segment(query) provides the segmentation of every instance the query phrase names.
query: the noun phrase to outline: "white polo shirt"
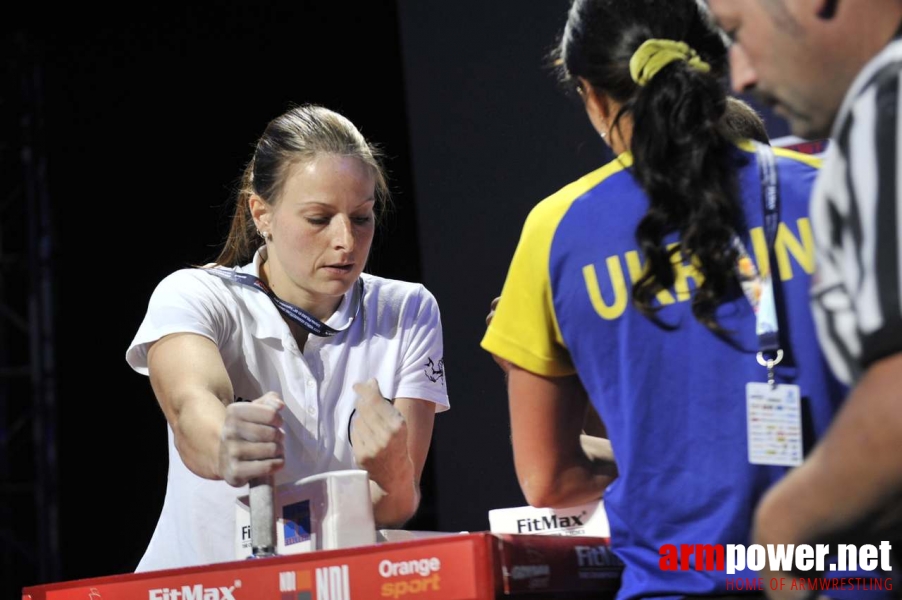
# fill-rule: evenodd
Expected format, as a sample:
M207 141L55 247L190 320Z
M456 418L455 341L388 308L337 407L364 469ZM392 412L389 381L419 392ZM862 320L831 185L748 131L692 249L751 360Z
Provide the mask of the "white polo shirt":
M314 474L335 470L357 468L348 438L348 422L357 399L351 385L375 377L384 396L417 398L435 402L437 413L449 407L443 363L442 329L439 310L433 295L422 285L362 274L363 294L361 309L355 316L354 290L349 291L326 324L338 330L351 323L348 329L332 337L309 336L302 352L271 298L256 289L220 278L198 269L182 269L168 276L158 285L150 299L148 311L125 356L131 368L147 376L147 347L165 335L185 331L205 336L217 344L237 397L252 401L268 391L278 392L285 403L285 466L276 476L276 485ZM136 571L148 571L234 560L235 498L247 493L247 487L235 488L222 481L207 480L192 474L180 459L170 427L168 483L162 512L150 543ZM259 276L259 267L265 256L265 248L256 254L253 262L235 270Z

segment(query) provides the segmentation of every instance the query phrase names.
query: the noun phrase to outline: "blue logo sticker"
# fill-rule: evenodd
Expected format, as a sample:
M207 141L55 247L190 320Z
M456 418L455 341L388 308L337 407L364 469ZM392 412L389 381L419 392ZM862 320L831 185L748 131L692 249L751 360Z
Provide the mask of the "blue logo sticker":
M303 542L309 540L311 527L310 520L310 511L309 500L305 500L297 503L287 505L283 507L284 534L285 544L287 546Z

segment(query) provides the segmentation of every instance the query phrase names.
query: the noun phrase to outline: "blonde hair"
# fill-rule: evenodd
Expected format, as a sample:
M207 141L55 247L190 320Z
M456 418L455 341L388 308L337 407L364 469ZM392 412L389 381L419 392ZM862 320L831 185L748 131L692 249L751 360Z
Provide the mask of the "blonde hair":
M272 206L278 202L290 168L297 164L306 164L325 154L354 157L370 167L375 174L376 184L375 192L377 218L391 201L380 150L376 146L367 141L355 125L343 115L318 105L305 104L294 108L270 121L255 146L254 154L245 169L236 198L229 234L215 263L226 266L234 266L247 263L264 240L258 236L249 206L249 200L254 193Z

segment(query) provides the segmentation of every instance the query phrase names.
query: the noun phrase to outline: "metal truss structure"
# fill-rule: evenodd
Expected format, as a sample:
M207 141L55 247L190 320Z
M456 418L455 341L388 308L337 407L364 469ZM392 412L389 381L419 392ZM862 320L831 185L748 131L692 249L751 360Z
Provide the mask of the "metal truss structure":
M1 577L0 593L5 597L18 597L21 590L4 587L58 580L60 575L58 529L58 489L56 435L53 270L54 239L47 182L47 166L43 114L43 73L40 51L23 33L2 37L2 59L6 71L5 84L0 90L0 229L0 572L13 577Z

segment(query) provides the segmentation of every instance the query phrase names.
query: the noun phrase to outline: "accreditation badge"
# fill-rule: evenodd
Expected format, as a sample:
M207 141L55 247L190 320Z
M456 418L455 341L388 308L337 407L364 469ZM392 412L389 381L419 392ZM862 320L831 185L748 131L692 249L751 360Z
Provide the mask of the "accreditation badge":
M747 408L748 458L751 464L791 467L801 465L803 460L803 446L801 416L800 386L788 384L772 385L767 383L751 382L746 385Z

